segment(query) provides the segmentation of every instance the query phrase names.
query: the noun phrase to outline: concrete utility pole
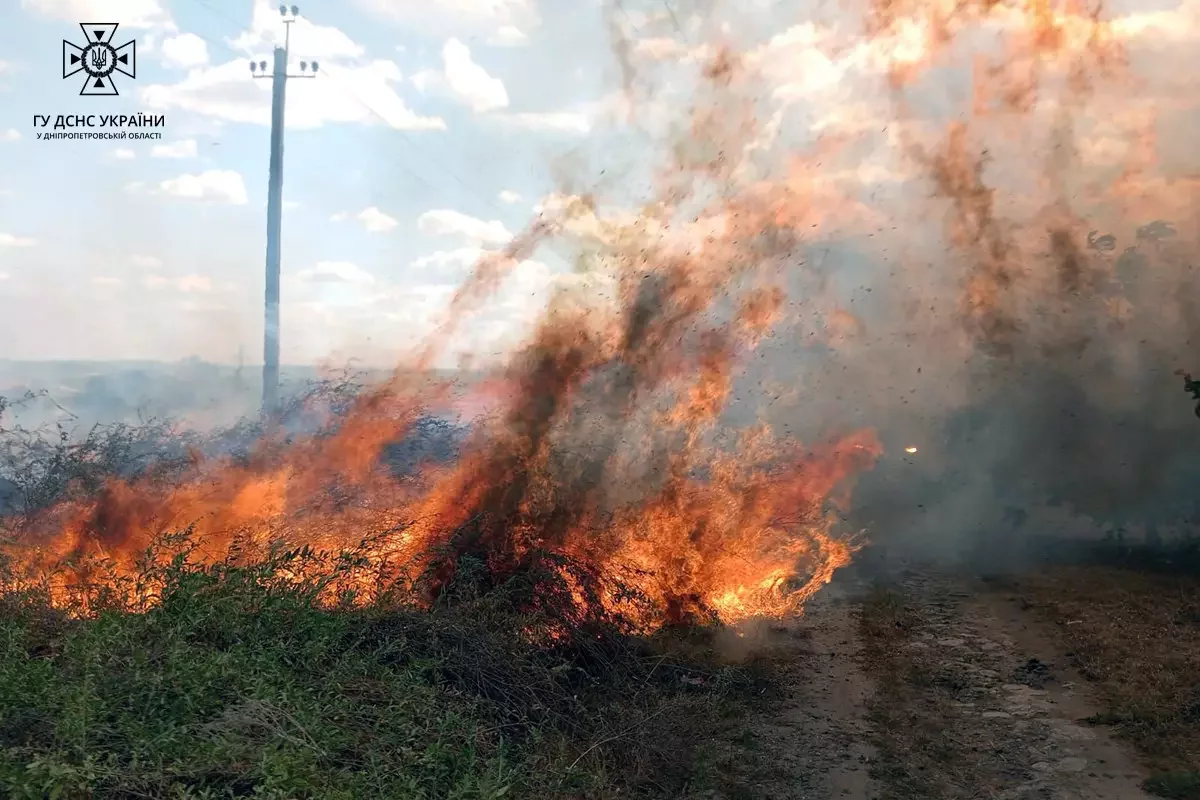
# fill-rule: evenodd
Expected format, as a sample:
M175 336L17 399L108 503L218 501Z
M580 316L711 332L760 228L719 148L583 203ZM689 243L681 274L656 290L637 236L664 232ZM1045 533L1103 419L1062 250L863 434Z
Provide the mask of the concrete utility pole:
M289 74L287 70L290 39L290 25L296 21L299 13L298 7L281 5L279 9L285 28L285 43L283 47L274 47L273 71L267 72L267 61L249 62L253 78L273 79L270 144L265 284L264 357L262 380L262 412L265 417L277 413L279 406L281 230L282 216L283 146L285 115L286 82L290 78L315 78L318 68L317 62L300 62L300 74Z

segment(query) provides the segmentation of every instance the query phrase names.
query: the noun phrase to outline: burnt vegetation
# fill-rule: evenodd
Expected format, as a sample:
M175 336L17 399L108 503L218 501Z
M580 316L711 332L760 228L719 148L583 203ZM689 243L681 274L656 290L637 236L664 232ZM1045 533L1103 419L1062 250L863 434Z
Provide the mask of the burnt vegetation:
M365 540L361 551L322 552L308 547L272 549L266 557L197 558L205 545L186 530L161 535L133 572L113 570L101 555L78 553L67 602L46 582L17 581L7 562L0 615L0 795L16 798L266 797L303 798L684 797L717 787L727 772L711 743L769 694L771 666L764 660L730 664L717 654L714 625L693 624L639 636L622 606L634 614L648 600L587 564L541 549L503 560L483 544L505 520L472 518L410 583L424 592L378 590L365 605L355 589L382 579ZM172 482L201 454L239 459L264 432L254 422L206 436L182 432L166 421L98 427L70 436L69 421L42 431L9 426L0 431L0 485L4 490L0 532L19 537L23 520L58 501L96 493L113 477ZM406 438L383 449L384 465L400 480L430 461L454 459L465 432L432 416L418 422ZM344 380L313 384L281 416L288 435L329 436L359 386Z

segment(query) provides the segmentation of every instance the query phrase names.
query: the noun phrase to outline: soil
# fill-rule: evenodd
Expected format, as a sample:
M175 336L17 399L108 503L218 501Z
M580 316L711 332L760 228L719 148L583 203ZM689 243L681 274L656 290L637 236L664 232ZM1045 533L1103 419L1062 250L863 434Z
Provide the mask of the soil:
M1140 788L1146 776L1133 753L1106 728L1086 722L1103 711L1092 686L1079 676L1053 623L1035 612L1010 585L930 567L910 565L878 574L843 572L808 606L804 617L786 631L775 629L773 646L790 648L795 664L786 699L757 714L748 729L745 775L720 796L769 800L944 800L974 798L1012 800L1142 800L1151 797Z

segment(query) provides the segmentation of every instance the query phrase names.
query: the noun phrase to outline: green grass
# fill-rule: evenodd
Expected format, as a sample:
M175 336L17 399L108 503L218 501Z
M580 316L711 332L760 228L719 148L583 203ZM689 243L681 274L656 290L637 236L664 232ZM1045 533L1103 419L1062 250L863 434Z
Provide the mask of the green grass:
M1154 775L1145 782L1144 788L1153 794L1171 800L1200 800L1200 772L1188 771L1186 772L1171 772Z
M552 643L532 632L549 630L553 618L498 591L463 598L425 612L394 602L358 609L318 605L315 586L281 582L279 566L303 553L247 567L197 567L178 561L155 574L163 583L161 601L141 613L116 605L83 620L52 610L39 592L8 593L0 603L0 796L15 798L315 798L684 797L702 788L696 778L706 774L704 739L737 727L737 699L756 685L749 671L719 666L710 656L702 632L645 639L589 624Z

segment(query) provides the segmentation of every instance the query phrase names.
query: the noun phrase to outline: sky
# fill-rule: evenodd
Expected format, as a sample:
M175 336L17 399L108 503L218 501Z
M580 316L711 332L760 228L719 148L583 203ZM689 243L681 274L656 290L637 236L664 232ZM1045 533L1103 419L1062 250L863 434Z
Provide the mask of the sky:
M288 80L284 182L282 342L286 364L354 358L384 366L418 343L481 252L500 247L530 223L551 196L623 175L633 202L644 184L626 177L648 161L640 137L653 128L660 142L680 125L669 80L656 82L640 128L619 132L622 90L630 86L620 58L669 70L697 64L705 54L704 31L715 29L697 0L650 2L623 14L628 48L615 47L601 0L307 0L291 28L291 70L316 60L316 78ZM260 364L271 82L252 78L249 62L267 60L286 29L277 5L259 0L3 0L5 23L0 29L0 335L4 357L20 359L202 359ZM874 41L832 48L838 21L805 19L811 4L770 0L729 2L719 32L740 46L763 81L761 136L789 147L830 134L871 135L874 142L825 176L871 199L899 191L915 178L898 131L925 126L940 133L971 92L942 74L919 95L917 118L897 121L887 95L887 70L934 47L931 31L905 24ZM1154 81L1120 115L1076 126L1083 160L1113 170L1133 153L1138 107L1161 106L1194 86L1199 5L1195 0L1109 3L1116 30ZM469 323L453 353L500 354L520 338L554 286L570 278L572 259L544 249L533 254ZM137 42L137 80L117 75L118 97L80 97L80 76L62 79L62 39L81 40L80 22L118 22L114 43ZM163 114L162 141L37 141L33 115L132 114ZM1180 135L1159 145L1163 153L1193 137Z
M268 60L285 29L277 4L247 0L5 0L0 86L0 329L6 357L22 359L202 358L224 362L260 362L271 80L253 80L249 61ZM570 151L592 128L597 102L616 81L598 6L586 1L567 10L529 0L442 0L426 3L380 0L309 0L291 28L291 72L301 73L300 61L318 62L317 78L288 80L284 180L283 265L283 358L287 364L353 356L384 363L413 341L465 276L480 250L503 244L530 221L538 201L555 188L554 155ZM119 22L113 44L137 40L137 80L117 76L119 97L80 97L80 76L62 79L61 39L81 40L79 22ZM522 263L509 290L472 322L464 349L482 352L529 320L563 263ZM161 141L37 141L33 115L138 113L164 114Z

